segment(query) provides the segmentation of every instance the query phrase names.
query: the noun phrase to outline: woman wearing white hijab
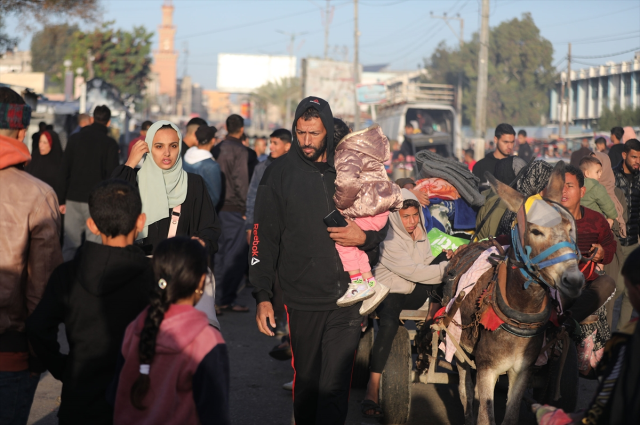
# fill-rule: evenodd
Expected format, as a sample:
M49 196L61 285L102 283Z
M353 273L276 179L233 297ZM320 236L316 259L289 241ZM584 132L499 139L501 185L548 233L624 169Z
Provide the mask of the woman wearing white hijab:
M145 140L138 141L133 147L126 163L117 167L111 177L128 181L138 187L142 201L142 209L147 218L147 224L139 236L146 251L150 254L159 243L168 237L170 228L170 219L176 207L180 206L180 213L175 235L187 236L197 239L213 254L217 251L217 243L220 232L220 225L213 205L203 180L199 175L188 173L183 170L181 153L182 139L179 129L169 121L162 120L153 124L148 130ZM147 156L141 168L135 168L145 154Z

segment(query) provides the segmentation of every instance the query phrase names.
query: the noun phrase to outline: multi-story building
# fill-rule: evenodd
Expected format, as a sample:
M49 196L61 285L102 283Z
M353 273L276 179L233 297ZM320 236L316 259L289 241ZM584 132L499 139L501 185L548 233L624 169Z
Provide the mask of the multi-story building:
M568 119L569 123L587 128L593 127L605 108L612 109L617 105L622 109L630 108L634 109L640 106L640 52L636 52L634 59L630 61L618 63L610 62L604 65L571 71L571 82L570 87L566 87L567 75L566 71L560 74L560 79L550 93L550 120L554 123L564 122ZM565 102L561 106L560 98L563 83L565 86Z
M0 54L0 73L31 73L32 71L31 61L32 59L30 51L19 51L7 50L5 54Z

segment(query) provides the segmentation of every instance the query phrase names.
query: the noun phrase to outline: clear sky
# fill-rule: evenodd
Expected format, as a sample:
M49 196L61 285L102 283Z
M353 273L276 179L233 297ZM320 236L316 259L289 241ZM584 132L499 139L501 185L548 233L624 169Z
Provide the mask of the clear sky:
M283 33L297 33L294 48L297 59L308 56L322 57L324 50L324 32L321 9L326 6L326 0L295 0L281 1L259 0L174 0L174 23L177 27L176 48L180 50L178 75L182 77L184 68L184 47L188 45L188 72L195 81L209 89L216 89L217 53L241 53L288 54L290 37ZM415 70L443 39L452 46L458 43L456 36L442 20L432 19L429 14L455 16L458 12L464 20L464 39L468 41L479 28L481 0L359 0L360 62L364 65L389 63L394 70ZM552 42L554 47L554 63L561 69L566 69L567 42L573 42L573 56L602 56L640 48L640 0L491 0L490 26L495 26L504 21L519 17L526 12L531 13L543 36ZM162 0L101 0L103 21L115 20L117 28L130 29L135 25L143 25L149 30L156 32L161 19ZM353 58L354 34L354 9L352 0L331 0L330 4L335 7L329 35L330 55L333 59ZM633 58L633 52L603 58L583 58L571 68L584 68L591 64L603 64L609 61L625 61ZM29 49L31 34L19 32L21 50ZM15 17L7 17L8 30L20 26ZM457 32L460 24L455 21L450 23Z

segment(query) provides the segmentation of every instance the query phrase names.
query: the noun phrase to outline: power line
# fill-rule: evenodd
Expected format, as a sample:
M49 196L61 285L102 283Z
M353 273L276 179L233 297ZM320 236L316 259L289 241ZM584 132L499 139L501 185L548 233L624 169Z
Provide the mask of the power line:
M617 37L630 35L635 34L640 34L640 30L635 31L627 32L616 34L608 34L604 36L592 36L580 39L573 40L557 41L553 42L557 44L564 43L568 43L570 42L575 44L585 42L607 39L611 37Z
M222 32L231 30L235 30L255 25L257 25L283 19L310 13L317 11L314 9L310 9L305 11L282 16L274 18L272 17L263 20L251 22L241 26L237 25L198 33L177 37L176 36L176 40L178 40L190 38Z
M635 36L630 36L615 38L603 40L597 40L586 42L579 42L575 44L593 44L611 42L624 40L639 39L640 35L633 35Z
M608 14L595 16L590 18L585 18L579 19L572 21L565 21L540 27L540 29L548 28L558 26L565 26L569 24L582 22L590 20L600 19L604 17L610 16L621 13L629 11L638 9L638 6L636 6L631 8L617 11Z
M624 51L611 54L595 56L573 56L574 58L583 59L595 59L611 57L621 55L627 53L633 52L639 50L640 50L640 46L638 46L638 47Z
M406 33L411 32L416 26L423 27L425 21L430 15L425 14L420 16L409 24L402 27L401 32ZM361 47L379 46L379 45L397 42L396 40L392 39L390 35L386 35L382 37L367 43L361 45ZM468 0L459 8L458 13L465 7L469 0ZM450 13L452 9L461 1L457 0L448 13ZM391 34L396 35L398 32L398 30L394 30Z
M579 61L575 61L574 59L573 63L575 63L588 66L594 67L598 67L602 65L603 64L597 64L585 62Z
M401 54L388 61L392 62L396 61L406 55L408 51L417 46L419 46L425 42L431 37L433 33L435 33L444 27L444 23L439 23L426 33L420 41L419 43L413 43L406 48L401 50ZM460 1L457 1L451 8L447 13L447 14L451 13L456 6L457 6ZM466 6L469 1L467 0L462 5L458 10L458 13Z
M253 45L246 47L233 49L236 52L256 51L264 47L269 47L277 45L282 45L282 40L274 41L258 45ZM334 28L342 26L346 24L350 24L354 21L351 18L340 23L332 25ZM312 31L306 32L305 36L306 35L310 35L319 33L324 31L324 29L319 29ZM201 56L206 56L215 54L217 51L213 52L200 53L197 55Z
M409 0L399 0L392 2L383 4L376 2L368 3L370 2L363 2L361 1L360 3L367 6L381 7L385 7L407 2Z
M564 56L563 57L559 59L556 63L552 65L555 69L556 68L562 64L567 58L568 57Z

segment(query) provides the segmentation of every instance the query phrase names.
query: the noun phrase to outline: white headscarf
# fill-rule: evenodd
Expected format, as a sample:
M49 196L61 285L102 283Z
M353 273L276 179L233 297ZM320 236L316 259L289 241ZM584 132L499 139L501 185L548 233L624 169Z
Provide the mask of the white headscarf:
M155 162L152 157L145 161L137 175L137 180L142 201L142 212L146 214L146 224L142 232L138 236L138 240L148 236L148 226L169 216L169 210L181 204L185 201L187 193L187 173L183 170L181 153L182 143L181 133L176 125L166 120L161 120L156 122L148 129L145 140L151 153L153 146L153 140L157 131L164 126L169 126L176 131L178 138L179 152L175 164L168 170L161 169Z

